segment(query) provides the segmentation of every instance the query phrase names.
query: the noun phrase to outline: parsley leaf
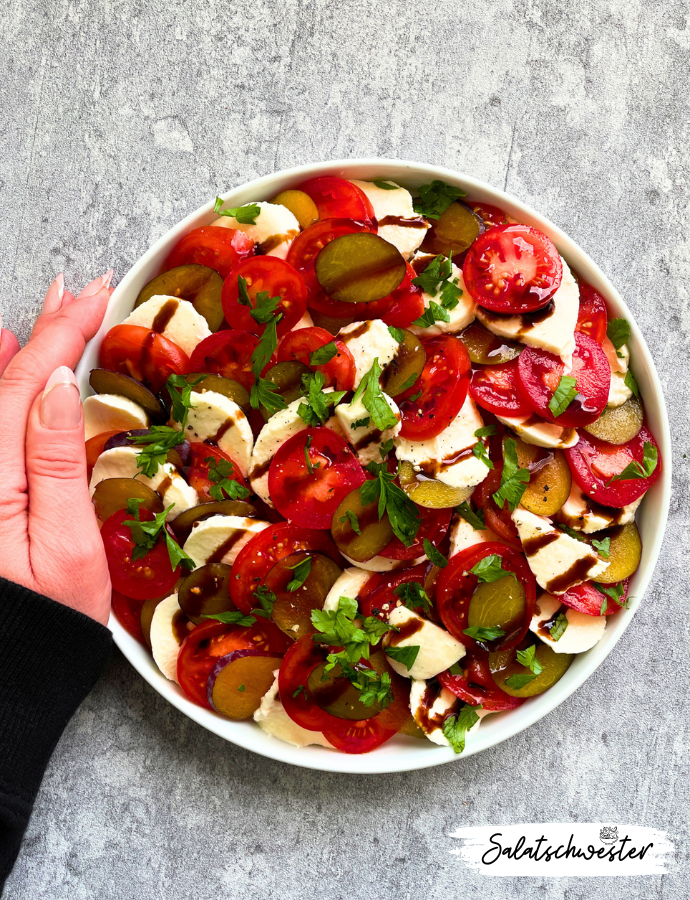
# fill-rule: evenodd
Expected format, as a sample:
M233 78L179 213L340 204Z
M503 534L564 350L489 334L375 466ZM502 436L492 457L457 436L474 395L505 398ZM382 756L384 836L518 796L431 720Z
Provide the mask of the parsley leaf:
M534 644L524 650L518 650L516 653L517 661L522 665L529 669L535 676L540 674L543 670L543 666L536 657L537 645Z
M492 497L501 510L507 500L511 512L518 506L530 477L528 469L518 467L516 443L512 438L504 441L503 450L504 463L499 490Z
M175 374L171 374L166 381L166 387L171 400L171 418L180 425L180 429L184 429L187 423L188 413L189 409L192 408L191 397L192 389L205 379L206 375L202 375L190 382L188 382L185 376Z
M223 201L220 197L216 197L214 208L214 213L223 216L236 218L237 222L241 224L249 224L254 225L257 217L260 215L261 209L258 204L254 203L235 208L222 209Z
M388 330L391 335L398 343L402 343L405 338L405 333L403 329L392 326L388 326Z
M576 379L571 376L562 376L557 387L548 403L549 409L554 417L560 416L568 407L577 395Z
M312 561L312 557L308 556L292 567L290 567L294 574L293 578L287 585L287 592L294 592L300 588L308 578L311 571Z
M626 319L622 318L616 318L609 322L607 328L607 335L616 350L619 350L630 338L630 326Z
M271 321L275 315L277 307L281 300L280 296L271 297L268 292L263 291L256 294L253 304L247 289L247 283L245 278L241 274L238 278L238 299L239 303L249 308L251 316L257 324L265 325Z
M478 509L475 513L471 508L468 502L464 501L455 508L459 515L472 526L474 530L484 530L486 527L484 519L484 509Z
M135 545L132 552L132 561L143 558L153 549L160 536L165 540L172 569L182 566L189 569L195 568L196 564L185 552L170 533L166 525L166 517L173 504L154 516L152 521L141 521L140 514L141 499L128 499L126 510L133 520L125 520L123 524L131 530L132 540Z
M521 689L534 680L537 676L531 673L516 673L509 676L505 681L506 686L516 690Z
M399 585L394 589L393 593L407 609L414 610L420 607L431 610L431 603L430 599L420 583L413 581L411 582L405 582Z
M406 547L411 546L418 532L421 521L421 516L415 504L401 488L393 482L397 474L388 472L386 463L379 464L372 462L366 466L367 471L374 475L374 479L368 480L360 487L360 496L363 507L378 501L378 515L380 520L387 512L394 533Z
M374 180L373 184L377 187L384 190L395 190L399 189L399 185L392 184L385 181L379 180Z
M414 209L417 214L427 218L438 219L454 201L467 195L462 189L449 185L440 180L434 179L430 184L422 185L418 188L419 197L414 200Z
M364 375L350 404L351 406L361 398L364 406L370 414L376 428L382 432L397 425L398 419L385 397L380 387L379 381L381 374L378 358L374 358L371 369Z
M351 423L351 429L354 430L360 427L367 427L370 423L371 419L370 417L366 417L361 419L358 419Z
M489 424L478 429L474 432L474 436L479 438L483 438L492 436L496 434L497 430L497 426L494 424Z
M400 394L412 387L416 382L420 376L421 372L413 372L403 384L397 393ZM421 390L417 397L410 397L409 400L417 399L421 394Z
M631 370L628 370L626 374L624 379L624 383L636 398L639 398L640 394L639 387L633 374Z
M515 578L517 583L517 577L514 572L503 569L501 556L497 554L492 554L482 559L473 567L468 571L476 576L479 582L484 583L491 583L499 580L505 577L511 577Z
M254 591L252 595L258 602L260 608L251 609L251 614L255 616L259 616L270 619L274 605L277 599L274 592L260 584Z
M361 535L361 530L358 518L355 512L349 509L346 512L345 516L341 517L340 520L342 522L349 521L350 525L352 529L357 535Z
M338 348L334 341L328 343L312 352L309 357L310 365L316 366L319 365L324 365L331 361L338 353Z
M452 273L452 264L451 259L441 255L437 255L421 273L413 279L412 283L422 289L422 291L432 297L436 297L441 283L449 279Z
M138 445L142 445L142 449L137 452L137 466L146 477L150 478L155 475L159 467L166 462L168 452L185 441L184 432L167 426L152 426L147 434L139 435L129 435L127 440Z
M432 300L423 314L413 321L413 324L420 327L428 328L433 326L438 321L450 322L450 317L448 312L441 306Z
M208 457L203 460L208 466L208 478L213 484L207 492L214 500L221 501L227 498L233 500L244 499L249 496L251 492L246 486L231 478L234 471L234 465L227 460Z
M424 551L428 559L436 566L442 569L448 565L448 561L432 543L427 538L423 538L423 543Z
M607 484L607 486L614 482L621 480L631 480L650 477L656 469L658 462L658 449L650 442L645 442L643 449L643 460L642 464L635 460L628 464L622 472L612 477Z
M567 613L561 612L553 623L548 629L550 636L553 641L559 641L568 626Z
M258 343L251 355L252 369L255 379L259 378L260 374L268 363L275 352L277 347L277 324L282 318L282 314L277 314L271 320L267 322L263 333L260 338Z
M488 455L485 444L481 441L478 441L472 448L473 455L480 460L490 469L494 470L494 465Z
M499 627L493 626L484 627L482 626L470 626L462 632L464 634L480 642L486 642L495 640L505 635L505 631Z
M301 694L299 693L304 693L306 699L309 699L309 695L307 690L303 684L300 684L292 694L293 699L295 699Z
M251 407L257 410L260 406L264 406L271 415L279 410L287 408L287 403L280 393L278 388L275 383L259 376L251 387L250 398Z
M610 599L614 601L617 605L625 608L629 608L629 598L623 602L622 598L624 593L624 586L621 582L615 585L607 585L595 582L592 582L593 586L601 593Z
M481 705L475 707L468 705L464 705L459 711L457 715L449 717L443 722L442 729L443 734L449 742L456 754L461 754L465 748L465 740L467 732L474 726L479 719L478 711L482 709Z
M410 402L414 402L420 398L422 394L422 390L419 390L419 391L412 395L408 398Z
M592 539L591 543L601 556L605 559L609 559L610 553L611 537L606 537L601 540Z
M306 466L308 471L310 475L314 473L315 468L319 468L319 464L317 462L316 467L312 464L311 459L309 453L309 449L311 445L312 441L312 435L308 435L304 448L304 454Z
M555 523L558 528L565 533L571 537L579 541L584 542L585 538L581 533L573 529L567 525L563 523Z
M247 627L255 624L256 620L253 615L246 615L240 611L235 610L208 615L202 615L201 618L215 620L225 624L235 624Z
M356 641L360 643L365 641L365 636L362 630L354 626L353 621L358 612L356 600L340 596L337 610L324 610L314 609L311 613L311 621L317 631L325 637L325 642L333 645L340 646Z
M319 371L313 374L309 373L302 376L302 382L301 391L307 402L301 403L298 409L298 414L308 427L324 425L330 416L330 407L336 404L342 399L346 392L340 391L324 392L325 377L323 373Z
M415 662L420 650L420 646L416 645L412 646L389 646L385 648L385 653L394 660L400 663L410 670Z

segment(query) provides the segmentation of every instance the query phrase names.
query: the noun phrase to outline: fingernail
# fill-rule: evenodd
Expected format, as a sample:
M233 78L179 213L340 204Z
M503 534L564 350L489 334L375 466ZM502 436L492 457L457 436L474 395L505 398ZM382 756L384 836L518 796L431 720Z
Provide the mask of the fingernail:
M82 410L77 380L72 370L64 365L54 371L48 380L42 398L40 408L40 420L44 427L57 430L64 430L76 428L81 424Z
M48 314L56 312L60 309L62 302L64 291L64 277L63 273L58 273L49 288L45 296L42 309L42 314Z
M78 295L78 299L81 299L93 296L103 289L108 287L115 271L111 269L103 275L90 282Z

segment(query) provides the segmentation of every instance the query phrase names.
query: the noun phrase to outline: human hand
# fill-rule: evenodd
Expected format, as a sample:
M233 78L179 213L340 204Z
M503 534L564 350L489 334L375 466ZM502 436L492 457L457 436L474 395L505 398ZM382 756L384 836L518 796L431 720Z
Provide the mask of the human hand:
M88 489L82 408L73 370L82 355L86 342L95 335L103 319L110 294L112 271L88 284L76 298L64 288L63 276L59 274L49 289L27 345L22 350L12 332L0 330L0 458L4 462L0 484L0 575L88 615L105 625L109 617L111 589L107 563Z

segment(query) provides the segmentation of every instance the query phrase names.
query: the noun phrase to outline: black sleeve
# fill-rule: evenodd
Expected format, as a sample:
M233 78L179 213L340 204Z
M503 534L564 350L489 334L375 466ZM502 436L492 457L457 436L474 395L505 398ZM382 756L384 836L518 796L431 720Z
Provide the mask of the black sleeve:
M112 636L108 629L85 615L0 577L0 892L16 858L44 772L59 738L70 718L96 682L108 661L112 646Z

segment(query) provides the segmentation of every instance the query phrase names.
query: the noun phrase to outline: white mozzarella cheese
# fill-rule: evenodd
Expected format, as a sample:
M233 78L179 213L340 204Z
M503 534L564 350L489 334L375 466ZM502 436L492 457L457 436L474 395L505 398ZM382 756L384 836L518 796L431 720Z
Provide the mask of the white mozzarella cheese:
M575 347L574 332L579 309L579 288L566 262L562 259L563 267L563 275L562 282L552 299L552 313L543 319L541 313L506 317L477 306L477 317L488 330L501 337L520 341L528 346L544 349L561 357L566 366L570 368Z
M419 216L415 213L411 194L399 185L394 191L380 188L371 182L350 180L364 192L372 204L378 223L378 235L396 247L407 260L421 244L429 227L428 223L419 221ZM392 217L390 224L386 224L386 217ZM396 220L409 219L408 223ZM388 179L385 183L396 184Z
M606 404L610 408L616 408L622 406L633 395L632 391L625 382L626 375L616 372L612 372L608 399Z
M451 557L464 550L472 546L487 542L499 541L500 539L494 532L489 529L475 530L472 525L468 522L458 513L454 511L451 523L450 532L450 549L449 556Z
M382 444L398 435L401 429L401 414L395 402L384 393L381 394L397 419L396 425L382 432L378 430L371 419L371 415L360 398L353 403L342 403L335 407L335 412L346 438L352 446L363 466L372 461L381 462L380 449ZM367 424L358 424L356 428L354 423L363 423Z
M397 460L410 462L415 470L455 488L469 488L474 487L483 481L490 471L484 462L473 455L472 448L480 440L474 433L484 425L476 405L469 394L457 416L443 432L434 438L423 441L414 441L399 437L395 438ZM487 439L481 439L486 446Z
M554 594L563 594L570 588L585 581L598 578L610 564L601 559L589 545L570 536L553 526L549 520L518 507L513 512L511 517L516 526L527 561L539 585L545 590Z
M270 417L257 437L252 453L249 468L249 478L252 489L263 501L273 507L268 488L268 473L271 461L282 444L295 435L306 429L307 426L298 413L299 406L305 401L298 399L289 404L287 408L280 410ZM343 431L336 416L332 416L324 425L344 437ZM333 390L329 387L325 392Z
M549 449L564 449L572 447L578 442L579 438L576 428L571 428L560 426L542 419L535 414L529 416L513 417L495 416L499 421L509 428L525 442L537 446Z
M366 561L357 561L350 558L341 552L341 554L352 566L356 566L369 572L388 572L405 568L409 568L427 560L426 554L412 560L396 560L377 555Z
M411 325L408 329L422 338L448 333L456 333L463 330L474 321L476 314L476 305L464 283L462 270L452 263L451 281L455 283L462 293L457 306L451 310L447 310L449 317L449 322L438 321L432 326L426 327ZM428 309L432 301L440 305L440 292L434 297L424 291L423 298L425 309ZM434 255L424 254L417 254L416 258L428 263L435 259Z
M409 669L403 664L388 654L388 663L399 675L415 679L428 679L446 670L466 654L466 647L441 627L423 618L413 611L404 606L398 606L390 612L388 619L389 623L399 629L403 629L403 636L395 633L388 634L384 639L384 648L420 647L415 660Z
M149 424L149 417L143 408L131 400L120 395L108 394L98 394L87 397L83 403L83 411L85 434L85 440L108 431L124 431L147 428Z
M100 455L94 467L90 483L90 493L93 494L98 483L108 478L135 478L159 493L165 506L174 505L166 515L169 522L182 512L198 504L198 496L196 490L190 486L171 463L164 463L153 476L149 478L143 475L137 467L137 449L127 446L110 449Z
M177 613L182 614L178 601L178 595L174 594L159 603L156 607L151 621L150 636L153 659L167 679L178 683L177 672L177 661L181 644L180 635L175 627L173 621Z
M410 707L413 718L429 740L441 746L451 746L444 734L442 729L444 720L456 714L465 704L461 701L450 691L434 683L430 685L425 680L413 680L411 685L410 698ZM477 710L479 720L468 730L467 735L471 734L479 728L482 718L489 713L483 710Z
M307 730L296 723L288 716L278 696L279 683L278 678L278 670L276 670L274 683L262 699L259 707L255 712L253 718L262 730L276 738L297 747L316 745L333 748L321 732Z
M221 216L211 225L241 231L261 246L264 255L273 256L285 259L291 244L300 231L299 222L290 210L281 205L268 202L259 202L255 204L261 209L253 224L245 224L238 222L236 218L228 216Z
M190 441L197 442L209 441L234 459L240 468L243 476L247 477L254 442L252 430L244 411L231 399L215 391L193 392L189 395L192 406L189 410L187 424L185 428L185 435ZM174 427L179 428L178 423L173 423Z
M295 325L292 330L298 330L309 327L313 327L314 325L313 319L308 311L305 312L299 321Z
M601 639L605 631L607 620L607 616L591 616L561 605L560 601L555 597L547 593L538 598L535 613L530 624L530 630L557 653L575 654L584 652L590 649ZM568 625L558 640L554 641L551 637L548 630L541 627L543 623L558 615L559 610L565 613Z
M354 359L356 368L355 383L355 389L372 367L375 357L382 371L397 355L400 346L396 340L391 334L387 325L379 319L360 322L354 322L342 328L337 337L347 345Z
M197 566L203 566L210 562L221 562L229 565L233 564L240 551L252 537L269 527L269 523L255 519L236 516L216 515L195 523L183 549L190 556Z
M371 577L370 573L355 566L344 570L331 588L324 602L323 610L337 611L340 597L346 597L352 599L358 599L360 593Z
M189 356L200 341L210 336L211 332L205 319L189 301L166 295L155 295L138 307L124 320L123 324L142 326L161 334L179 347Z
M556 514L556 519L574 530L589 534L617 525L625 525L634 521L636 511L642 501L643 495L634 502L619 509L600 506L584 494L577 484L573 481L570 494L566 502Z

